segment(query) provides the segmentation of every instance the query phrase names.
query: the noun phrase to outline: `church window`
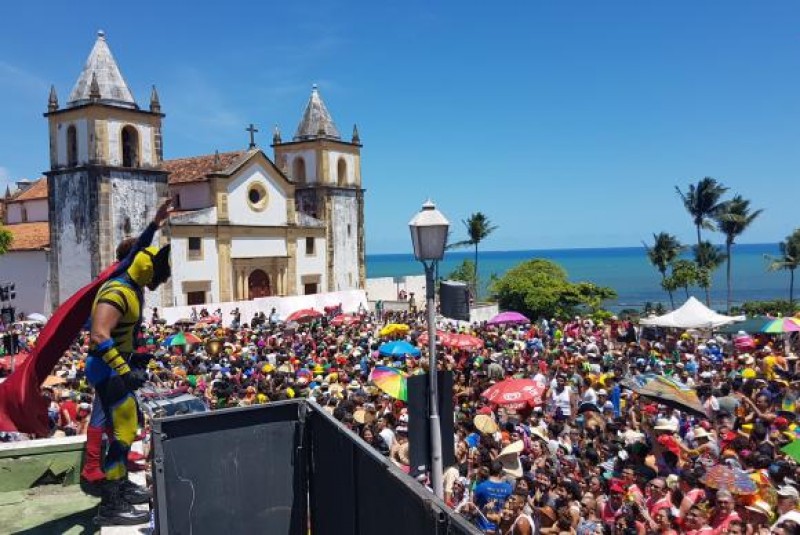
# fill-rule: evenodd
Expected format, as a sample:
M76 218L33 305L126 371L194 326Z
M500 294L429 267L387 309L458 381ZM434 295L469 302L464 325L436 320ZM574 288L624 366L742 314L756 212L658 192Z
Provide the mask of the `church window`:
M348 224L347 227L347 234L348 238L351 237L351 231L352 229L351 224Z
M339 158L337 165L337 184L340 186L345 186L347 183L347 166L346 162L344 158Z
M135 127L128 125L123 128L121 133L122 149L122 167L138 167L139 165L138 151L139 145L139 139L138 132Z
M318 284L316 283L305 283L304 286L304 294L307 295L316 294L318 290L317 291Z
M21 222L27 222L28 220L27 210L24 204L21 204Z
M75 167L78 162L77 135L77 131L75 125L70 125L67 129L67 167Z
M268 200L267 190L263 183L259 182L254 182L249 185L247 193L247 200L253 210L257 211L261 211L266 208Z
M306 237L305 242L305 247L306 255L309 256L313 256L315 253L315 239L312 237Z
M292 176L295 181L306 181L306 168L304 159L301 157L296 157L293 161Z
M188 237L188 259L193 260L197 260L202 259L202 239L199 237Z
M179 209L181 206L180 198L180 194L175 194L173 198L173 204L174 208Z
M206 291L192 291L187 293L187 305L191 306L194 305L201 305L206 303Z

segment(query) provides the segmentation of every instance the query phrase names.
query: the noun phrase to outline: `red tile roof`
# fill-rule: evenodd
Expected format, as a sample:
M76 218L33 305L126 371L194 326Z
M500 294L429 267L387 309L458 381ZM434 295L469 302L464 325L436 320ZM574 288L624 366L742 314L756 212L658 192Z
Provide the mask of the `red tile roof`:
M28 251L43 250L49 247L50 243L49 228L49 222L42 222L22 223L7 225L0 227L11 232L13 237L9 251Z
M13 196L10 200L10 202L16 202L47 199L48 195L47 177L41 177L25 190Z
M245 151L235 151L233 152L203 155L194 157L169 160L163 161L163 167L169 174L169 184L175 184L201 182L207 180L207 175L225 170L245 154Z

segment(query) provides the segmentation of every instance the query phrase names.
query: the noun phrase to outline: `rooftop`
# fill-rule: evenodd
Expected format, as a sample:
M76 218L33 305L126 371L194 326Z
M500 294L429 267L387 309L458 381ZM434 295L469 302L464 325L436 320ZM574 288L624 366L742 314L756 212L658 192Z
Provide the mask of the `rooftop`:
M169 184L181 184L199 182L207 180L210 174L223 172L229 167L237 163L241 157L245 155L248 151L235 151L231 152L210 154L170 160L165 160L162 165L163 169L169 173Z
M79 77L68 98L67 106L72 107L94 102L134 109L139 109L130 90L121 73L107 43L104 32L99 31L97 39ZM99 94L97 100L93 99L93 93Z
M46 220L41 222L21 223L8 225L4 225L3 228L11 232L13 237L11 246L8 251L38 251L47 249L50 245L49 224Z
M9 202L17 202L47 199L48 195L47 177L41 177L25 189L15 193L9 200Z
M326 138L340 140L341 137L328 110L323 102L316 85L312 86L312 92L300 122L294 135L294 140L299 141L322 138Z

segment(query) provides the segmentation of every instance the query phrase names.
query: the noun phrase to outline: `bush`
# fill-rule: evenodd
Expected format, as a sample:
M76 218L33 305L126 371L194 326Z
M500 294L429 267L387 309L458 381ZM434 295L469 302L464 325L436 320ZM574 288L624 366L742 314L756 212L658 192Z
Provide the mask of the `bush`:
M733 306L731 312L733 314L744 314L748 316L763 315L770 315L793 316L799 310L796 302L793 306L788 300L782 300L781 299L768 301L751 301L745 302L740 306Z

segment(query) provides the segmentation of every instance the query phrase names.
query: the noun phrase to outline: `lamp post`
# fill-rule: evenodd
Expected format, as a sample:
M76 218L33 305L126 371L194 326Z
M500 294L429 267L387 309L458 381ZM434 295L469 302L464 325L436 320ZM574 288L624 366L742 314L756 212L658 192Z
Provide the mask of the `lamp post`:
M435 290L434 271L438 261L444 257L449 222L429 199L422 205L422 210L415 215L409 223L415 258L424 265L426 278L426 303L429 346L429 413L431 456L431 478L434 494L443 499L442 437L439 423L435 315Z

